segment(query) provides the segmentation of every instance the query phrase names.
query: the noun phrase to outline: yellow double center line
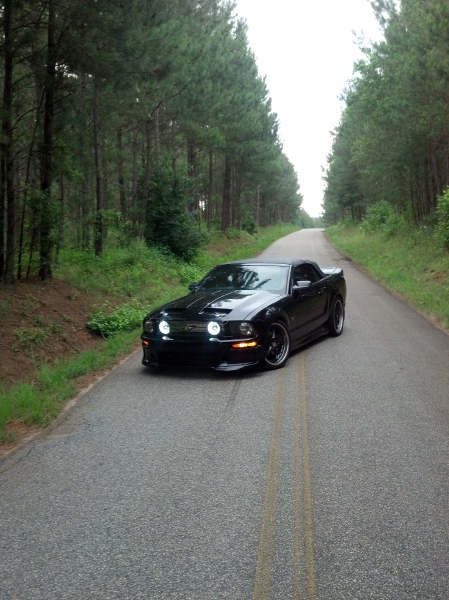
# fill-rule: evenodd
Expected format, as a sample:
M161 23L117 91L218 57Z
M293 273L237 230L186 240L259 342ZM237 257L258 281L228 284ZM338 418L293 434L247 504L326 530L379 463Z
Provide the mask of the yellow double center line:
M274 409L274 415L266 482L265 497L262 513L261 528L257 560L253 600L269 600L270 594L271 571L273 558L276 515L276 507L278 494L280 459L282 431L282 422L284 407L286 369L279 370L279 376Z
M294 600L315 600L314 558L311 483L308 445L305 382L304 352L294 357L295 379L295 401L294 405L295 419L295 443L294 447L295 477L294 522L294 555L293 559L294 569ZM280 369L276 394L266 482L265 495L262 516L254 587L253 600L269 600L275 540L276 512L278 497L280 464L286 382L288 370Z
M295 511L295 554L294 558L295 568L295 579L294 583L295 595L295 600L301 600L305 598L309 600L315 600L314 555L312 497L307 423L307 411L304 352L302 352L294 361L299 363L295 371Z

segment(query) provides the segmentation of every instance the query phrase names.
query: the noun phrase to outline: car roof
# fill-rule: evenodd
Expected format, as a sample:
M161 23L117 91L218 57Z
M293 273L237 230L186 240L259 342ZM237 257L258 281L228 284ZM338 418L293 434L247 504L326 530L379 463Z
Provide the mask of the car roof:
M311 264L324 278L324 274L317 263L311 260L292 257L255 257L257 258L252 258L226 262L221 264L228 265L267 265L288 266L292 266L294 267L303 264Z
M239 265L251 264L266 265L284 265L295 266L306 263L311 264L317 266L314 262L307 259L303 259L290 257L281 258L277 257L276 258L270 257L258 257L256 258L243 259L235 261L231 261L221 264L232 265L232 264Z

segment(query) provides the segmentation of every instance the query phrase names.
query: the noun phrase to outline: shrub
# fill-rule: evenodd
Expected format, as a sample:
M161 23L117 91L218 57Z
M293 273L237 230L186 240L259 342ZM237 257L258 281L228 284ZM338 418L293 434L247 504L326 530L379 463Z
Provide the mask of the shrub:
M151 202L147 212L147 225L145 235L147 243L162 248L166 248L176 256L186 261L191 260L196 254L203 241L202 236L195 221L194 214L188 207L194 204L194 198L192 192L192 184L189 178L172 171L170 167L163 166L154 173L151 183Z
M437 215L437 222L435 234L437 240L444 248L449 249L449 187L443 195L438 198L437 203L437 207L436 211Z
M88 328L106 338L117 333L127 331L131 331L139 326L147 311L140 305L134 301L123 305L118 309L108 312L108 307L107 303L97 310L87 324Z
M241 237L241 233L239 229L234 226L229 226L226 230L225 234L228 239L233 240L239 240Z
M182 284L187 285L194 282L198 282L205 275L205 271L199 267L193 264L189 263L182 263L180 262L177 268L177 273Z
M256 232L257 234L257 227L254 221L247 221L243 223L242 224L242 229L251 235L254 235Z
M380 230L382 230L388 237L394 235L399 230L403 223L402 218L396 214L391 204L386 201L381 201L368 207L367 209L365 218L363 218L360 226L362 231L366 233L371 233Z

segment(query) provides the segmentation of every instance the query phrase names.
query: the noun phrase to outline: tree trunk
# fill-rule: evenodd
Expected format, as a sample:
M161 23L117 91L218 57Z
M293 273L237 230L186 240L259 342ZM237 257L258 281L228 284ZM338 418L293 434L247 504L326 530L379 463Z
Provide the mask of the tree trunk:
M212 212L212 201L213 179L213 152L211 149L209 152L209 169L208 184L207 197L206 212L206 216L207 230L211 230Z
M160 139L159 114L159 108L158 106L155 112L154 122L155 136L155 144L156 162L158 169L160 166L160 156L161 152Z
M4 273L5 267L5 231L6 223L5 219L6 199L5 188L6 184L5 177L5 159L3 146L0 155L0 280L3 280Z
M13 0L4 0L3 7L4 57L4 75L3 106L1 156L1 166L2 170L1 179L2 188L0 210L4 211L4 199L6 190L6 250L4 263L1 267L3 272L3 279L6 284L12 284L14 280L15 225L15 203L14 170L12 127L13 74L13 40L11 31L12 11ZM3 227L0 233L3 238Z
M29 227L30 231L30 237L28 257L28 261L26 273L27 280L30 277L32 265L33 255L37 245L38 231L38 216L36 206L34 202L31 210ZM32 198L35 198L37 193L37 183L34 174L30 179L30 194ZM37 169L35 168L34 172L37 172Z
M195 144L192 140L187 140L187 172L188 176L193 182L193 201L188 208L189 208L189 211L197 211L197 220L199 217L199 201L197 188L198 166L197 156L197 152Z
M122 126L120 126L117 131L118 158L117 166L118 170L118 180L119 192L120 210L124 221L127 217L126 198L125 188L124 169L123 153L122 130Z
M240 228L240 205L241 185L237 180L235 174L235 168L232 171L232 179L231 210L231 224L238 229Z
M256 226L259 227L260 225L260 195L261 187L259 184L257 187L256 206Z
M90 243L90 232L91 234L90 226L87 226L87 222L88 222L90 209L89 194L89 185L88 181L84 178L81 184L81 218L82 222L81 227L81 241L83 250L88 250Z
M149 197L149 190L151 174L151 124L150 119L145 120L146 144L145 174L142 193L142 199L139 236L143 240L145 230Z
M78 147L78 151L82 159L81 163L82 167L83 177L81 182L80 199L80 205L77 209L76 214L81 216L80 231L79 239L81 248L86 251L89 247L91 238L91 226L89 222L89 218L92 208L89 191L91 187L90 150L90 145L86 134L90 127L87 116L90 106L86 100L86 89L88 84L88 80L85 74L83 73L79 74L80 89L79 93L80 101L80 105L77 115L79 122Z
M26 166L24 192L23 197L22 214L20 224L20 228L18 248L17 274L17 278L19 281L22 279L23 257L25 251L24 247L26 218L28 206L29 190L30 179L31 181L31 196L35 196L36 186L35 179L32 175L34 151L34 147L36 142L39 120L36 115L35 123L33 128ZM38 94L37 101L38 112L40 112L43 96L42 94Z
M225 164L224 183L223 187L222 210L222 220L221 227L222 231L226 231L230 224L230 214L231 192L231 166L229 158L226 155L225 160Z
M51 206L52 168L53 138L54 112L54 100L56 68L55 25L55 5L54 0L48 0L48 38L45 94L44 125L42 155L42 164L40 222L40 265L39 274L42 280L52 277L51 253L53 245L52 234L51 236L53 226Z
M132 126L133 130L132 151L132 197L131 204L132 202L131 210L132 228L133 236L137 235L136 234L137 224L137 190L138 186L137 175L137 168L138 146L138 130L137 119L133 118Z
M438 161L436 154L436 144L431 144L430 152L431 156L431 160L433 172L434 183L437 196L441 196L443 192L442 179L440 175L440 171Z
M59 187L60 191L59 205L60 203L59 213L58 228L58 232L56 248L56 257L59 257L59 251L62 246L64 238L64 227L65 207L65 203L64 180L64 175L62 172L60 175Z
M96 207L95 230L94 240L95 256L101 256L103 249L103 216L102 212L104 207L104 178L102 164L101 139L100 134L100 126L99 87L98 80L95 78L94 87L93 112L94 146L96 177Z
M172 170L174 174L176 171L176 157L177 153L176 142L176 119L174 118L172 119L171 128L171 140L172 162Z

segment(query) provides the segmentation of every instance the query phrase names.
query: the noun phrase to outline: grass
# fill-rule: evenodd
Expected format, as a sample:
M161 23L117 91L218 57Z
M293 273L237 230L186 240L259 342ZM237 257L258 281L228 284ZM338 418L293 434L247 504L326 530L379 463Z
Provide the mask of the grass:
M100 352L93 350L81 353L75 359L64 361L59 361L51 366L47 365L39 369L35 383L25 382L15 386L0 396L0 422L2 426L0 433L0 441L8 440L8 435L5 429L5 425L15 420L19 420L24 423L46 426L58 415L64 402L76 394L76 378L99 369L112 367L119 356L131 351L135 336L130 333L107 339Z
M38 369L33 383L24 382L7 390L0 389L0 442L12 439L7 424L17 422L45 427L59 414L65 402L77 394L77 378L100 369L110 369L122 355L128 354L139 339L141 318L154 307L186 293L189 282L197 281L217 263L254 256L279 238L298 229L292 225L281 225L261 230L255 235L234 232L231 239L223 234L216 233L209 248L203 249L191 263L182 262L142 243L135 243L126 248L105 252L100 259L89 252L61 251L55 273L56 278L63 279L76 287L75 299L78 294L91 293L103 298L107 297L115 311L112 329L105 332L105 340L100 349L80 353L70 360L61 360ZM32 331L18 328L16 333L19 343L32 340L38 343L42 336L41 323L36 323ZM107 312L104 301L93 309L92 320L100 322ZM136 319L136 310L140 312L140 319Z
M419 228L403 225L393 234L388 235L381 229L368 234L362 231L355 223L344 223L327 229L326 234L332 243L346 255L362 266L377 280L391 290L399 294L407 301L445 329L449 331L449 253L439 245L430 227Z

